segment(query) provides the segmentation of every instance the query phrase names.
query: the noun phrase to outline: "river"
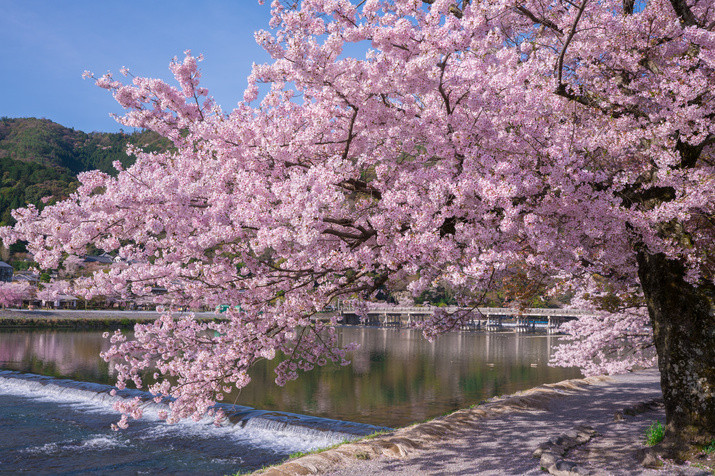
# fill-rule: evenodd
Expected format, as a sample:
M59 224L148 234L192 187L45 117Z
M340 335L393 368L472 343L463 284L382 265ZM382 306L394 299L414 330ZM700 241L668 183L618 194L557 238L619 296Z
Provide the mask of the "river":
M547 362L558 337L534 334L460 332L448 334L429 344L417 330L345 326L339 329L341 341L359 343L349 367L327 366L308 373L280 388L273 383L273 363L263 362L253 370L250 386L224 400L236 403L234 424L217 428L206 422L189 422L171 426L158 422L150 410L147 420L132 423L127 431L113 432L108 427L116 420L107 391L114 378L109 366L97 356L108 344L99 332L42 330L0 331L0 453L0 466L3 470L60 473L187 473L226 474L253 469L285 459L289 454L332 444L352 435L367 434L381 427L397 427L431 418L503 394L508 394L542 384L581 376L579 370L547 367Z

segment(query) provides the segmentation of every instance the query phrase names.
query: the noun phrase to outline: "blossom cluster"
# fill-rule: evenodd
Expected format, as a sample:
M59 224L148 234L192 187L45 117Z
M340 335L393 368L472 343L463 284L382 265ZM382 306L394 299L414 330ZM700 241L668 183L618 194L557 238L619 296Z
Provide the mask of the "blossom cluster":
M21 305L24 299L30 299L30 285L26 282L0 282L0 306L7 307Z

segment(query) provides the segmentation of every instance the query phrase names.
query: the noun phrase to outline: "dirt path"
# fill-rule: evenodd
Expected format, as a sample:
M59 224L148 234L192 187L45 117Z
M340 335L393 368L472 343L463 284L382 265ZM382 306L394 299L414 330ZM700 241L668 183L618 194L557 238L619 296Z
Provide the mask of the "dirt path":
M644 447L644 437L647 427L655 421L665 421L660 398L659 374L653 369L625 375L574 380L539 387L507 397L495 399L477 407L365 441L346 444L319 454L306 456L264 471L263 475L310 474L326 474L334 476L361 475L498 475L545 474L541 465L551 469L552 474L615 474L620 475L643 474L670 474L698 475L711 473L695 467L666 465L657 470L644 468L639 462L638 451ZM541 458L533 456L539 446L547 455Z

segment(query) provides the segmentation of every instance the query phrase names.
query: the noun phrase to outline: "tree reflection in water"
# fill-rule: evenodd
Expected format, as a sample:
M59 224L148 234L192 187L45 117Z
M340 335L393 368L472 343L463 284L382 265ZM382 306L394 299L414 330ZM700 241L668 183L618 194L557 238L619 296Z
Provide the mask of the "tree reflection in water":
M393 427L399 427L468 406L496 395L507 394L542 384L581 376L577 369L552 368L547 366L551 348L558 338L553 336L506 333L478 333L460 332L444 335L432 343L426 341L419 331L408 329L383 329L364 327L342 327L340 331L342 342L357 342L361 347L352 354L352 365L345 367L331 365L311 371L283 387L274 385L274 362L259 361L252 374L252 382L238 394L232 394L224 400L263 409L278 410ZM99 352L109 346L101 331L0 331L0 367L4 368L98 383L113 383L110 366L99 357Z

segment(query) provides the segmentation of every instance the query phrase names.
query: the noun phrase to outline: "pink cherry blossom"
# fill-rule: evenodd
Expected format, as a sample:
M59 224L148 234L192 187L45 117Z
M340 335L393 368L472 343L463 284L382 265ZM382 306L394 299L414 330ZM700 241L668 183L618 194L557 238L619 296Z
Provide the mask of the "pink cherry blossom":
M30 299L32 290L28 282L0 282L0 306L9 307L18 306L22 304L23 300Z
M71 198L39 211L32 207L14 212L19 224L0 233L6 242L24 238L42 266L57 267L67 256L80 255L89 242L120 257L110 268L75 284L83 295L150 296L152 286L164 287L168 293L156 299L168 307L230 304L225 320L208 324L166 313L153 324L138 326L131 342L116 336L104 358L115 361L120 384L144 385L139 375L148 370L159 376L148 390L174 399L167 420L202 416L225 389L247 385L252 364L262 358L281 358L276 381L281 384L326 361L344 363L346 348L337 339L332 326L312 319L323 307L345 299L370 300L381 287L406 286L415 296L440 283L451 287L465 311L436 313L424 330L429 337L451 329L479 305L486 289L518 270L531 280L548 276L553 285L575 294L574 303L595 309L593 315L566 327L573 339L556 353L556 363L583 366L588 373L619 371L654 363L646 349L655 339L649 321L686 322L702 330L713 317L701 309L695 321L676 316L653 283L666 274L699 303L713 286L715 175L713 170L715 49L713 1L648 0L635 13L627 2L450 1L391 1L305 0L292 7L273 1L270 30L257 32L256 39L273 58L269 64L255 65L241 103L226 114L200 85L199 58L189 54L170 62L178 87L157 79L134 77L126 85L107 74L94 80L129 111L118 122L130 127L148 128L171 140L175 149L161 154L132 149L137 161L114 178L96 171L80 175L82 184ZM655 335L667 401L699 394L712 406L714 383L705 377L686 390L670 363L672 355ZM689 372L704 376L696 359L684 360ZM124 414L137 415L137 406L126 406ZM715 347L694 339L699 350Z

